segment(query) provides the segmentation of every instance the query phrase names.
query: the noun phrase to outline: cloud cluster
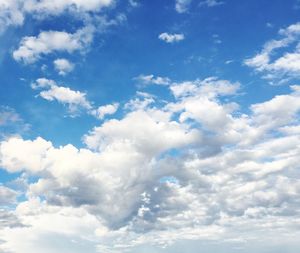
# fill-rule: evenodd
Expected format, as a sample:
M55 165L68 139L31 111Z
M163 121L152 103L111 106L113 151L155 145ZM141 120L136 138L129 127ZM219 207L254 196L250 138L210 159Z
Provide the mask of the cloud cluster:
M300 40L300 23L295 23L283 29L280 29L279 33L280 39L275 40L271 40L266 43L260 53L257 54L253 57L245 60L245 64L250 67L254 68L257 72L261 73L263 78L269 80L271 84L276 84L280 79L279 83L284 83L290 79L299 77L300 63L299 38Z
M268 237L288 237L296 242L300 219L300 179L297 173L299 169L300 141L299 119L300 107L300 86L292 86L289 94L279 95L267 101L251 105L248 114L240 113L238 104L226 101L228 97L237 96L241 85L212 77L202 80L171 82L166 87L174 97L169 101L161 101L144 93L131 103L141 103L151 97L152 101L125 111L121 119L111 119L94 128L83 137L85 148L80 149L70 144L58 147L40 137L34 140L26 140L14 137L0 143L0 166L11 172L25 172L39 178L29 184L26 191L27 200L19 203L14 213L26 227L0 230L4 243L0 245L0 250L18 252L26 251L36 253L46 248L51 252L62 251L61 245L47 245L44 238L60 238L68 246L65 252L84 252L79 245L84 245L92 252L125 252L145 243L166 246L178 240L239 240L254 240ZM113 107L102 107L102 113L110 112ZM45 87L48 81L39 85ZM72 237L74 244L70 243Z

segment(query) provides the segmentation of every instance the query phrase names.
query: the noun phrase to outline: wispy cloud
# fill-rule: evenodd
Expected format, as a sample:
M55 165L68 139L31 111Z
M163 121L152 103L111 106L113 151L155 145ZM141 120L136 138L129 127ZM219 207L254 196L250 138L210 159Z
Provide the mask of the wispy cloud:
M300 36L300 23L296 23L284 29L280 29L279 33L280 39L275 40L271 40L266 43L260 53L256 54L254 57L246 59L244 62L246 65L253 68L258 72L262 74L262 77L268 80L273 84L280 84L285 82L295 77L299 77L300 64L300 55L298 47L298 43Z

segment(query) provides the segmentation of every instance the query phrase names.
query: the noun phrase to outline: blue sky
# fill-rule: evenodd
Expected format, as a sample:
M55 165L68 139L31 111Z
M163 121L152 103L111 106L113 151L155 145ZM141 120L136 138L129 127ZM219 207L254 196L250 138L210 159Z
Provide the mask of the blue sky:
M299 176L300 138L299 114L300 110L300 2L296 0L248 0L240 1L218 0L127 0L0 0L0 252L62 253L177 252L262 253L299 252L300 203L300 180Z

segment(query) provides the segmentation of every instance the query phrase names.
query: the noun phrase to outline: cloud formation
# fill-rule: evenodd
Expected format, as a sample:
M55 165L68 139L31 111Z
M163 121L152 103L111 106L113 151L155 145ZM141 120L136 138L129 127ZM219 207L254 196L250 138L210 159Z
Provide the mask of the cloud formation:
M6 242L0 245L0 249L18 252L25 249L34 253L40 252L45 246L45 238L59 238L69 244L69 238L75 239L79 245L85 245L92 252L123 252L147 243L166 246L178 240L210 240L223 241L236 239L243 240L271 237L274 233L295 235L289 238L296 241L298 228L300 183L296 172L299 168L300 143L299 116L300 108L300 86L291 86L290 93L276 96L269 100L250 105L248 114L240 113L238 103L227 102L226 98L239 95L240 84L212 77L202 80L172 82L167 86L173 98L165 103L144 93L139 95L139 103L151 98L153 102L125 110L122 118L107 120L87 133L83 138L85 147L80 149L71 144L57 147L41 137L31 140L14 137L0 143L0 165L9 172L27 172L39 178L29 184L26 193L27 199L19 203L14 213L26 227L0 231L1 238ZM46 245L50 253L61 250L60 245ZM53 85L52 81L44 80L39 85L44 88ZM80 248L69 245L70 249L80 252ZM110 111L109 106L103 106L103 113ZM28 236L33 233L39 243Z

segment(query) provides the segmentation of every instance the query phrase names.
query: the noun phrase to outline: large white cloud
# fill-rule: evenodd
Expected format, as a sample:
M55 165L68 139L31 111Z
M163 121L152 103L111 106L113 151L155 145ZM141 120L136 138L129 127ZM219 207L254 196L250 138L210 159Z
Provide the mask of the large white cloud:
M153 97L152 102L125 112L124 117L106 121L86 134L83 139L87 147L80 149L72 145L55 147L49 142L41 138L29 141L21 138L12 138L1 142L0 147L1 166L11 173L23 171L37 176L38 180L29 183L26 195L28 199L19 203L13 214L22 222L23 226L0 229L0 234L4 241L0 249L19 253L25 249L33 253L45 250L52 253L63 250L61 244L49 245L45 239L57 240L68 246L66 252L83 252L82 244L92 252L123 252L147 243L164 246L179 240L208 240L222 243L228 240L241 242L262 239L279 238L293 241L296 245L299 228L300 186L299 170L300 140L298 115L300 111L298 86L293 86L290 93L278 96L264 102L251 105L248 114L239 114L237 104L226 103L224 98L238 94L239 84L213 78L202 80L170 83L168 87L174 96L174 100L163 105ZM144 99L150 98L144 93ZM41 86L48 86L46 81ZM288 110L287 104L293 107Z

